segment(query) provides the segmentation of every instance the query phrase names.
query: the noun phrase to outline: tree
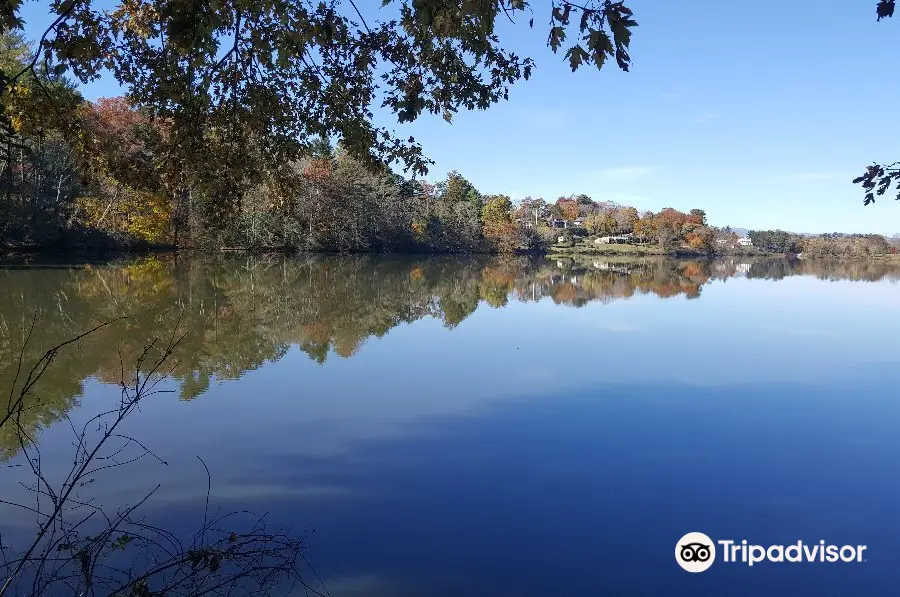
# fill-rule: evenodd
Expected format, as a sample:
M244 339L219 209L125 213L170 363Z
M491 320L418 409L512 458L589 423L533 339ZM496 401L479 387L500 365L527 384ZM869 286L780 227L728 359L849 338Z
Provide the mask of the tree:
M436 191L438 199L436 217L442 222L441 228L451 236L445 235L439 245L443 245L445 249L458 250L472 250L481 242L482 232L482 209L483 205L481 195L471 182L456 171L451 171L445 180L438 185Z
M515 252L523 242L519 232L519 228L513 223L511 215L512 203L509 197L504 195L486 196L482 213L484 236L493 246L496 250L506 253Z
M75 200L82 187L82 178L78 172L78 158L71 145L81 98L70 81L57 75L43 63L19 75L31 58L30 46L19 32L0 33L0 83L17 76L17 85L0 95L0 242L47 246L65 242L63 237L67 227L74 225L78 215Z
M125 97L100 99L82 106L80 127L83 132L83 152L88 162L88 174L96 176L108 175L129 186L155 189L161 186L158 164L154 163L154 152L162 137L170 131L158 129L147 115L135 109Z
M309 150L310 157L329 160L333 160L336 157L334 148L330 140L324 136L319 136L310 143Z
M515 211L515 217L520 220L533 222L535 224L549 216L549 205L541 198L533 198L529 196L522 200Z
M707 223L706 216L706 212L701 209L692 209L690 212L691 217L693 218L695 222L705 227Z
M579 205L578 200L562 197L557 199L555 204L559 211L561 218L570 221L578 220L579 214Z
M633 233L635 224L639 219L638 211L634 207L626 206L620 208L615 211L614 216L617 227L617 233L624 234Z
M816 237L804 238L799 241L801 251L812 257L837 258L865 258L875 255L891 253L891 247L886 238L881 235L873 234L863 235L853 234L849 235L843 234L824 234Z
M755 231L751 230L748 234L754 246L766 251L778 253L798 253L803 251L802 244L803 239L798 235L780 230L760 231Z
M642 241L646 241L655 237L657 230L657 223L652 212L648 211L641 215L641 217L635 223L633 229L633 235Z
M136 110L126 98L101 98L96 102L83 104L80 109L80 123L79 152L82 159L82 171L90 185L87 194L79 199L78 206L88 226L108 231L121 237L124 242L136 239L151 242L161 242L169 239L170 232L179 233L170 229L176 202L169 199L177 194L177 177L159 160L161 156L156 150L168 132L161 122L152 120L144 113ZM183 223L176 218L176 225Z
M685 236L685 242L693 249L708 254L713 253L715 248L715 234L713 230L705 226L701 226L694 229Z
M512 204L511 199L505 195L491 195L484 198L484 206L482 212L482 221L486 229L507 224L512 222L511 218Z
M654 217L655 225L655 237L659 244L660 248L670 248L675 244L678 239L682 238L684 225L689 219L688 215L672 208L664 208Z
M726 226L725 228L719 229L713 228L714 236L714 242L723 248L730 249L736 247L738 244L739 236L732 230L730 226Z
M585 194L574 194L569 196L569 199L574 200L578 206L578 217L584 217L596 210L596 203L591 198L591 197Z
M482 195L473 187L468 190L466 195L466 199L473 213L477 214L480 220L484 203Z
M307 154L311 142L320 136L339 137L349 154L366 163L401 162L411 173L426 174L429 162L414 138L402 139L372 121L373 106L385 105L401 123L414 120L426 111L450 120L459 109L485 109L507 98L511 84L531 77L534 61L502 48L496 24L499 18L533 28L533 8L523 0L451 3L440 0L385 0L379 12L352 0L328 0L310 3L297 0L225 1L199 4L185 0L122 0L111 7L98 0L46 1L45 13L53 19L30 62L0 82L0 95L13 93L22 78L42 64L86 82L108 71L124 88L137 107L171 123L172 136L166 140L167 159L180 165L194 186L204 186L221 212L236 206L247 185L259 180L265 167ZM620 0L550 1L549 20L548 47L555 53L562 51L573 71L588 62L599 68L612 59L625 71L632 61L628 52L634 22L632 12ZM2 30L23 28L20 0L0 6Z
M611 236L617 234L618 230L618 224L614 216L607 212L602 212L598 211L587 216L585 220L585 225L590 233L605 236Z
M480 195L473 185L456 170L450 172L445 180L439 186L437 192L443 201L451 203L472 202L473 195Z

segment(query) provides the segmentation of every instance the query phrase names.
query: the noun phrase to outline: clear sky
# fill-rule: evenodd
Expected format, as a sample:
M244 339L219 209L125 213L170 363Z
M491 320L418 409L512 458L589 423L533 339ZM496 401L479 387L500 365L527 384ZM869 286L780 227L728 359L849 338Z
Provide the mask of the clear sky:
M485 112L459 113L451 126L432 115L398 129L402 136L414 135L435 162L428 180L440 179L450 170L459 170L484 193L507 193L517 199L530 195L554 201L558 196L584 192L597 200L612 200L648 210L705 208L712 224L812 232L826 231L900 233L900 203L886 197L864 209L861 189L850 182L868 163L900 160L900 124L894 117L900 82L889 67L900 47L900 19L875 22L875 1L817 0L781 0L777 2L686 0L671 2L628 0L639 24L632 42L633 69L626 74L609 65L602 73L588 66L572 74L562 56L555 56L545 47L548 0L535 0L535 30L503 23L501 33L506 46L536 59L538 66L531 80L515 85L508 101ZM105 80L84 89L88 98L118 93L115 83ZM379 124L394 125L390 115L376 112ZM38 4L26 3L26 17L33 17Z

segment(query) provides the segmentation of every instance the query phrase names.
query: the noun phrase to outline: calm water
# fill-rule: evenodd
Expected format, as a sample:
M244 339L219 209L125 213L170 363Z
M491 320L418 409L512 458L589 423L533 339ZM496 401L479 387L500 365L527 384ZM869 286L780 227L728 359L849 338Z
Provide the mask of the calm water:
M900 269L884 265L767 261L588 260L583 262L395 257L241 258L213 261L159 258L72 267L16 266L0 269L0 389L8 389L25 328L38 317L25 362L97 322L125 314L130 318L62 353L43 379L30 412L45 458L65 458L72 436L57 420L65 413L82 418L108 405L118 394L116 383L150 337L185 331L169 393L154 396L132 420L130 430L170 464L140 462L96 483L95 493L108 503L128 500L159 482L164 486L143 509L147 516L184 531L200 520L207 479L196 455L210 467L215 505L268 512L269 521L300 530L312 527L309 556L333 596L532 596L757 594L826 595L887 594L894 589L900 552L900 285ZM720 564L695 576L679 569L673 556L676 540L689 531L760 544L819 542L869 545L861 564ZM0 530L12 535L31 521L0 517ZM15 463L15 442L0 429L3 457ZM0 469L0 492L11 491L17 469Z

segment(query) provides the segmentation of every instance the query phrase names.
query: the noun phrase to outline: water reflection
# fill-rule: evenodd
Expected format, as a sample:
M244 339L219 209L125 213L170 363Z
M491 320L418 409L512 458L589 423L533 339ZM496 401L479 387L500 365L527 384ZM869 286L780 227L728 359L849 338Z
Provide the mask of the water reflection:
M89 493L111 507L134 502L158 481L164 486L141 512L168 529L193 529L202 521L206 479L196 455L209 467L216 506L267 512L279 527L318 530L310 554L332 595L498 595L698 594L752 595L786 585L803 595L881 594L894 581L894 555L900 553L894 520L900 485L892 471L898 446L896 315L897 268L884 264L722 260L706 261L595 259L562 262L476 258L355 257L186 259L182 256L67 267L0 268L0 390L9 387L24 334L36 312L38 321L24 361L33 363L47 347L103 320L126 314L129 318L58 357L30 401L29 424L40 430L65 413L81 421L117 397L116 383L150 337L186 332L172 394L145 402L131 429L170 465L140 461L89 486ZM672 542L689 530L765 543L825 540L869 545L872 560L861 567L715 567L705 575L686 575L672 562ZM45 462L68 463L72 437L63 421L40 437ZM3 530L30 532L29 519L5 516ZM0 494L8 499L22 469L8 469ZM7 458L15 446L4 437Z
M595 259L554 261L524 259L371 256L287 258L240 257L209 260L166 256L72 267L10 266L0 271L0 388L11 388L16 372L19 352L33 320L35 325L22 362L33 363L50 347L97 323L126 314L129 319L103 330L84 342L80 349L61 352L27 406L28 425L33 431L48 426L76 404L87 378L118 384L124 366L133 364L151 336L166 335L176 328L186 336L175 354L180 364L174 373L182 400L192 400L208 390L211 380L235 379L267 362L280 360L294 345L318 363L354 356L369 337L380 337L398 325L431 316L452 330L484 304L498 309L512 301L531 302L549 298L556 304L579 307L594 301L606 303L646 293L661 298L680 296L696 300L706 284L735 277L778 279L801 275L831 280L900 280L900 268L885 263L863 262L831 263L779 260L688 261L667 259ZM15 447L14 437L0 428L0 450L9 458Z

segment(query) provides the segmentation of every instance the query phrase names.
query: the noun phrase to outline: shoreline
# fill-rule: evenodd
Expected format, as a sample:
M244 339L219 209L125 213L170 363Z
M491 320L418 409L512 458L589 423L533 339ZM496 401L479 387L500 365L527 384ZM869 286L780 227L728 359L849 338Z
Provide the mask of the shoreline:
M644 245L602 245L598 246L578 245L570 247L554 245L548 249L546 254L550 257L594 256L662 256L680 258L707 258L730 257L768 257L787 256L782 254L770 253L758 250L748 251L732 251L708 253L685 248L662 249L656 246Z
M686 248L667 249L646 245L613 245L591 246L585 245L567 246L553 245L544 250L522 251L511 253L463 250L406 249L356 251L297 249L282 247L222 247L217 249L198 247L178 247L167 245L97 248L66 248L28 245L0 247L0 259L25 258L39 257L64 261L73 258L94 257L104 259L123 257L162 255L185 255L210 256L243 253L253 255L387 255L394 254L440 256L498 256L541 257L549 259L584 257L665 257L683 259L710 259L734 257L798 259L797 255L762 251L758 249L707 253ZM834 256L808 257L804 259L839 261L869 261L881 263L900 264L900 254L877 254L868 256Z

